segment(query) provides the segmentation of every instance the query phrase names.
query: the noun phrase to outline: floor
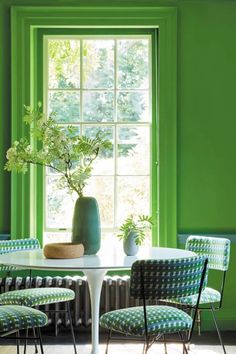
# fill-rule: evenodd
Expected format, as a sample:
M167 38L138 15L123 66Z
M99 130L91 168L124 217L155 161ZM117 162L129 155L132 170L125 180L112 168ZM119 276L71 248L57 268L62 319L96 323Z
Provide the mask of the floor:
M62 333L57 337L51 334L43 333L44 349L45 354L73 354L74 352L71 342L70 335L67 333ZM218 337L213 333L205 332L207 333L202 333L201 337L194 336L193 340L193 344L191 344L189 354L224 354L218 342ZM135 354L133 353L142 354L142 344L138 342L122 341L118 340L111 343L109 347L109 354ZM78 354L89 354L91 349L90 342L90 336L88 332L81 333L81 330L76 334L77 342L77 346ZM223 337L227 354L236 354L236 332L224 332ZM16 354L16 348L12 342L6 342L2 345L0 345L0 354ZM182 346L178 344L168 344L168 354L183 354ZM148 353L151 354L164 354L164 346L161 344L154 344L150 349ZM105 354L105 335L101 335L100 342L100 353ZM28 345L27 354L34 354L34 349L33 345ZM23 354L23 349L21 349L21 353Z

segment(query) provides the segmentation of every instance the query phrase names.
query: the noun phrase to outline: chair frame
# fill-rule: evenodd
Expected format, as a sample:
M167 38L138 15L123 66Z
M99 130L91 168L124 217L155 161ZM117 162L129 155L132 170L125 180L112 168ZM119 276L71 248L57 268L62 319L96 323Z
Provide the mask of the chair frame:
M68 314L69 321L72 338L73 345L75 354L77 354L76 342L75 337L70 308L70 301L64 301L64 302L66 305L66 310L48 310L50 311L45 310L42 312L49 313L60 313L64 312ZM35 247L28 247L25 249L31 251L29 250L39 249L40 245L39 242L34 244ZM32 282L32 271L30 268L29 273L29 288L31 288ZM10 253L20 250L18 251L23 251L23 249L16 249L15 251L13 246L10 250L4 253ZM11 270L6 270L6 276L10 276L11 274ZM26 343L25 348L27 344L27 334L26 336ZM55 335L57 336L57 331L56 329ZM21 239L23 241L28 239ZM17 272L17 268L13 270L15 271L16 270ZM44 305L38 305L39 307ZM36 348L36 353L37 351L37 346ZM11 241L14 242L14 240ZM0 244L1 246L1 241ZM1 250L0 253L1 255ZM41 331L40 334L41 336ZM1 294L1 290L0 292ZM1 339L1 335L0 337Z
M76 342L73 325L72 320L71 312L70 307L70 301L65 301L66 305L66 310L45 310L42 312L49 313L67 313L68 315L70 327L72 338L74 350L75 354L77 354ZM31 289L32 279L32 271L30 268L29 273L29 286ZM55 334L57 337L57 330ZM42 306L44 305L39 305L39 307Z
M140 275L141 295L140 299L142 300L143 311L144 315L144 323L145 333L144 338L136 338L137 342L144 339L144 344L142 354L146 354L149 348L157 341L161 343L164 343L165 347L165 353L167 353L166 343L179 343L183 344L183 354L188 354L188 350L186 345L190 343L192 336L197 315L198 308L200 300L201 293L204 283L207 267L208 259L206 258L204 262L199 288L198 296L196 305L194 307L193 319L191 328L183 336L181 332L178 332L180 339L176 340L171 339L171 340L166 339L165 334L162 334L149 336L148 332L147 319L147 313L146 309L147 305L147 300L145 295L144 280L143 268L142 264L140 268L141 272ZM112 336L112 330L109 328L107 337L105 354L108 354L108 347L111 339L115 339Z
M198 330L198 335L201 335L201 311L211 311L213 319L214 324L216 329L223 352L226 354L225 346L224 345L220 331L217 321L215 313L215 311L220 310L222 306L223 300L224 290L225 286L226 276L227 269L223 270L213 268L210 266L207 268L211 269L215 269L218 272L222 272L221 281L221 283L219 287L220 299L217 306L214 306L214 303L209 303L209 305L200 304L197 313L197 317L196 321ZM196 238L199 236L197 235L190 235L186 242L186 247L187 245L187 241L192 237ZM193 307L190 305L185 304L184 306L190 309ZM200 237L212 238L212 236L207 236L201 235ZM203 254L208 255L205 253L201 253Z
M188 334L185 339L179 331L179 335L181 340L177 341L174 342L177 343L182 343L183 345L183 351L187 354L188 354L188 351L185 344L189 344L191 340L197 315L198 308L200 300L201 292L203 287L207 266L208 260L207 262L207 258L204 263L204 266L202 274L199 288L199 292L197 302L194 309L193 320L192 325L189 331L188 330ZM144 344L143 354L146 353L151 346L156 340L156 338L153 339L150 344L150 339L148 336L147 320L146 305L145 291L144 286L144 281L143 268L141 265L141 281L142 297L144 313L145 333L145 346ZM171 342L173 343L173 340L169 341L164 337L162 342L166 344L166 343ZM163 335L159 336L163 338Z
M32 328L34 331L34 336L32 337L27 336L29 335L24 336L20 336L20 330L13 330L8 332L2 333L0 333L0 339L9 340L15 339L16 340L17 350L17 354L20 354L20 340L23 339L25 340L24 349L24 353L26 353L26 342L30 339L34 340L35 342L36 353L38 353L37 348L36 342L38 339L39 343L41 352L41 354L45 354L44 353L42 338L41 331L39 327L32 327ZM18 335L7 337L12 334L13 334L15 333ZM26 333L28 333L28 327L26 330ZM35 329L38 333L37 337L36 334Z
M204 310L208 310L212 312L213 311L220 310L222 306L223 300L224 289L225 285L226 277L226 272L228 271L221 271L223 272L221 282L220 291L220 301L218 306L213 306L213 310L212 307L212 303L210 306L206 307L200 305L198 310L197 317L196 321L198 330L198 335L201 335L201 311ZM212 313L216 329L218 333L219 338L222 345L222 341L220 333L217 322L215 316L215 312L214 314ZM224 345L221 346L224 347ZM190 307L189 305L188 307ZM225 350L224 351L225 353Z

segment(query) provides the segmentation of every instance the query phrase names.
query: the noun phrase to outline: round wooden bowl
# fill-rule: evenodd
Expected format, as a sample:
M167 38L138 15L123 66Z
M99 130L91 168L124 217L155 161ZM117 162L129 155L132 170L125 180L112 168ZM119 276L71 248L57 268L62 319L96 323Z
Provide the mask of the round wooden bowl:
M84 248L83 244L69 243L53 243L45 245L43 250L45 258L60 259L78 258L84 255Z

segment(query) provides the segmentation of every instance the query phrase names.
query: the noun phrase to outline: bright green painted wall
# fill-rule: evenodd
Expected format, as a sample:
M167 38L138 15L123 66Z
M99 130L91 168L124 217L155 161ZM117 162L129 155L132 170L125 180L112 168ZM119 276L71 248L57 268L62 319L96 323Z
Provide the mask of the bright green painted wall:
M178 10L178 174L178 232L236 232L235 208L236 202L236 192L234 185L236 174L236 168L234 163L235 131L236 122L234 116L236 109L236 101L234 95L236 84L236 46L234 45L236 36L236 1L197 1L129 1L111 2L115 4L150 4L160 5L167 4L177 6ZM9 19L10 5L31 5L76 4L77 1L17 0L0 0L0 22L2 50L0 58L0 111L1 115L0 126L0 211L0 233L9 232L10 222L9 211L10 207L9 200L10 186L8 173L3 172L4 156L10 141L9 133L10 129L10 64L9 45L10 31ZM98 4L105 3L97 0L88 2Z
M0 233L9 233L10 217L10 175L3 171L3 168L5 160L5 152L10 143L10 93L10 79L9 75L10 69L10 41L5 39L9 37L9 25L10 27L9 16L5 15L0 1L0 43L2 43L2 47L0 53ZM6 30L8 33L6 36Z
M178 150L177 198L178 208L178 233L196 232L221 233L236 233L236 190L235 186L236 176L235 152L236 148L236 101L235 97L236 87L236 1L201 0L191 1L186 0L158 1L151 1L126 0L122 1L112 1L112 4L176 6L178 10L178 132L177 146ZM9 18L11 5L76 5L79 1L39 0L0 0L0 39L1 43L0 64L0 215L0 233L8 233L10 228L10 176L3 172L4 156L10 141L10 68L9 64L10 32ZM231 262L225 296L224 309L220 315L222 327L236 330L236 313L234 303L236 289L234 275L236 268L236 245L232 245ZM110 5L110 1L84 1L78 3L86 5Z
M178 66L178 193L178 232L192 231L199 232L235 233L236 227L236 190L235 186L236 170L235 158L236 142L236 121L235 117L236 107L235 93L236 89L236 48L235 44L236 32L236 2L203 2L199 1L195 6L187 2L179 11Z

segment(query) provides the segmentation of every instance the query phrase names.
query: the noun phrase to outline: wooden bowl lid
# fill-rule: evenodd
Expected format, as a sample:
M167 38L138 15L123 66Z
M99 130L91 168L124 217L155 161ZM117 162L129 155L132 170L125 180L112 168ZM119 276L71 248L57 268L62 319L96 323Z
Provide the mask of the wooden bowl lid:
M47 258L57 259L78 258L84 255L84 248L83 244L71 243L52 243L44 246L43 253L44 251L44 256Z

